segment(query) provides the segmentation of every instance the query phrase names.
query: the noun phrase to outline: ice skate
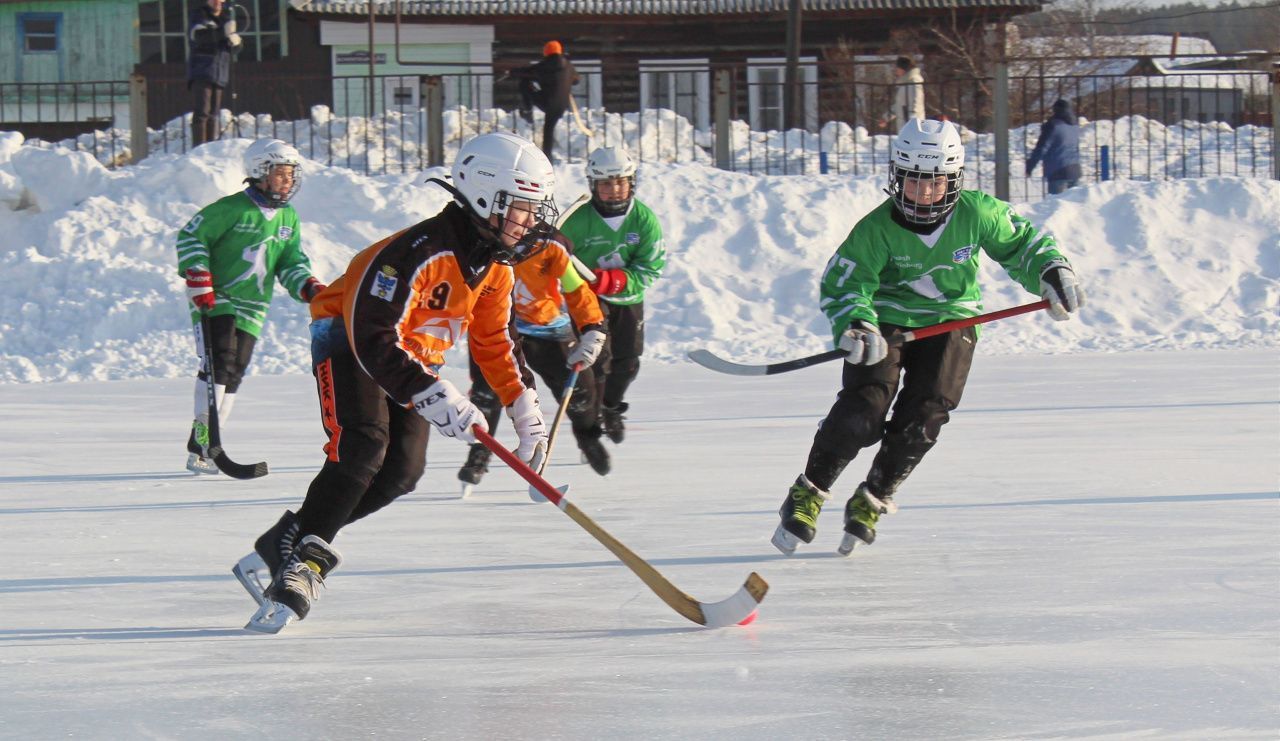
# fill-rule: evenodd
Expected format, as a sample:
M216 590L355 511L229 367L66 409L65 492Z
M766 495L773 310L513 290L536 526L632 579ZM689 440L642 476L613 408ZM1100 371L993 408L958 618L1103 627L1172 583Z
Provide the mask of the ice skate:
M876 536L875 527L881 515L894 513L898 509L891 496L877 497L871 493L865 481L857 489L846 505L845 512L844 536L838 550L841 555L849 555L859 542L869 545L873 543Z
M191 432L186 446L189 454L186 464L186 469L197 475L215 475L220 472L214 461L203 456L209 440L207 417L193 419Z
M325 579L341 562L340 554L319 536L309 535L302 539L277 578L266 593L265 600L245 628L259 632L276 633L295 620L305 619L315 601L319 599L320 591Z
M611 470L611 458L609 453L598 437L590 439L579 440L579 445L583 461L589 465L596 473L602 476L608 475Z
M265 593L283 562L292 554L300 526L296 515L293 511L286 510L277 523L259 537L255 542L254 551L240 559L233 567L232 572L260 606L266 600Z
M625 439L625 414L629 407L628 403L620 402L616 407L602 406L601 411L601 420L605 435L615 444L620 444Z
M466 461L459 470L457 475L462 487L461 496L465 498L471 494L475 485L479 483L488 469L488 463L492 454L483 444L472 444Z
M779 511L781 521L771 541L784 555L792 555L800 542L809 543L815 538L817 519L824 502L830 498L830 494L816 487L802 473L790 488L782 506Z

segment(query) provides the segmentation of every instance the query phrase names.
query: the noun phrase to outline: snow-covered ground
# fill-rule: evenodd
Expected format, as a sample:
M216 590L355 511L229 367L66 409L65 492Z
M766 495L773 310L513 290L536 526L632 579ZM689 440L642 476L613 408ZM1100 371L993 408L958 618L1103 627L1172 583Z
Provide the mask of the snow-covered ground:
M839 483L815 545L786 560L768 544L780 503L838 386L839 363L756 380L719 376L682 360L687 349L705 346L742 360L782 359L829 348L829 333L816 308L818 272L854 222L882 198L880 178L746 176L694 164L645 164L639 193L663 219L671 262L648 302L647 358L633 392L630 431L607 480L595 476L562 445L548 473L588 515L699 600L726 598L753 569L773 586L754 625L708 632L678 617L580 528L553 508L530 504L522 482L496 469L470 500L455 498L464 445L436 438L420 489L337 539L346 559L310 619L271 639L240 631L253 606L228 569L284 508L298 505L320 461L323 437L307 367L306 311L286 298L276 302L226 439L233 458L269 461L273 473L253 482L191 477L182 469L195 361L173 250L174 231L200 207L240 186L239 140L108 172L88 155L40 150L0 137L0 348L0 558L11 567L0 589L0 738L694 738L1274 738L1280 727L1280 492L1280 183L1238 178L1099 184L1019 209L1056 233L1087 286L1088 304L1074 322L1025 315L987 326L964 401L936 449L908 482L876 545L836 559L841 510L871 456L859 457ZM311 162L297 204L317 275L331 280L360 247L439 210L446 196L420 173L369 177ZM988 310L1033 300L992 265L984 272ZM563 203L586 190L580 166L560 167ZM465 388L463 359L455 354L446 375Z

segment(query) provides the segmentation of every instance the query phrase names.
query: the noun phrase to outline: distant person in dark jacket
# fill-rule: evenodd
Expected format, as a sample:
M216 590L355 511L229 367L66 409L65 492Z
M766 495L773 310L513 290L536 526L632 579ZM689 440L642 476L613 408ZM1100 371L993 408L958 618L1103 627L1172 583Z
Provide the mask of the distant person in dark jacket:
M1068 101L1059 98L1053 105L1053 114L1042 126L1038 141L1026 162L1026 173L1029 177L1036 166L1043 158L1043 171L1049 194L1055 195L1077 185L1082 175L1079 151L1079 131L1076 115Z
M224 8L224 0L207 0L204 4L194 10L192 14L193 23L188 32L190 48L187 67L188 88L193 92L194 100L192 112L192 147L218 138L217 113L221 109L223 93L229 82L231 61L242 45L232 8Z
M534 64L513 70L510 74L519 80L521 99L520 115L528 122L532 122L532 107L536 105L545 115L544 120L542 150L551 160L555 137L555 126L570 106L571 88L579 79L577 72L564 53L561 43L553 40L546 43L543 49L543 59Z

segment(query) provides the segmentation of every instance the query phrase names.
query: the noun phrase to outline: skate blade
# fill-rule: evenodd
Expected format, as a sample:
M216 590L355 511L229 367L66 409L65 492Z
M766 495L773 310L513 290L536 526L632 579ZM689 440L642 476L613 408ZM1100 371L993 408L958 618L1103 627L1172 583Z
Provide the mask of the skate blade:
M790 556L794 554L800 542L796 536L788 531L780 524L775 531L771 541L774 546L785 555Z
M296 620L296 614L288 607L266 599L259 609L244 627L245 630L267 634L277 634L285 627Z
M849 556L857 545L863 541L856 536L847 532L843 534L842 540L837 549L838 553L843 556Z
M198 476L203 475L217 475L221 473L212 459L201 459L190 453L185 469Z
M266 601L265 594L267 584L263 582L262 575L267 574L269 583L270 576L267 572L267 566L263 560L255 551L240 559L233 567L232 572L248 593L252 596L256 603L260 606Z
M465 499L471 496L474 491L474 484L466 483L464 481L461 485L460 499Z
M535 503L545 503L549 501L544 495L539 492L537 488L532 485L528 487L528 494L531 501Z

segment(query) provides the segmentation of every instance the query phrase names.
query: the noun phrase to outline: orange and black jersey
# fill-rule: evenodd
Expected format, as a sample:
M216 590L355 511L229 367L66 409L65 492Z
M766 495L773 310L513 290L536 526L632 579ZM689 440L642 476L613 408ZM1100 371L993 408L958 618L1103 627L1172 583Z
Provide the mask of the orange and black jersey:
M470 351L504 406L513 403L524 389L534 384L511 332L513 275L511 267L490 262L468 215L457 204L450 204L440 214L373 244L354 257L345 273L311 301L312 318L342 317L353 353L364 371L397 403L406 404L438 379L434 367L444 363L444 352L469 331Z
M516 315L522 321L536 325L546 325L560 317L562 304L568 307L568 313L580 333L586 326L603 324L604 320L597 298L589 286L578 274L571 262L567 238L557 232L556 239L549 240L542 251L516 265L514 269L516 283L514 298Z

